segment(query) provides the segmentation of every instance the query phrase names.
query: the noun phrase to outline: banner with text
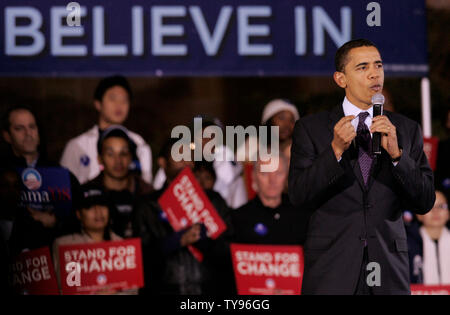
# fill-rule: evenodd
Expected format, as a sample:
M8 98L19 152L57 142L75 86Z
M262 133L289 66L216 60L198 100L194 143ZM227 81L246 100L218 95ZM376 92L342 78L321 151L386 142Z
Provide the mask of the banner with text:
M131 76L280 76L319 75L330 76L334 70L334 56L337 48L351 39L368 38L378 45L382 55L386 73L411 76L421 76L427 73L426 13L424 0L381 0L377 1L343 0L144 0L123 1L107 0L85 0L71 1L49 0L5 0L0 2L0 11L3 18L0 24L0 75L9 76L37 75L42 76L100 76L119 73Z
M59 294L55 272L49 249L48 247L38 249L24 252L18 255L18 256L11 265L12 284L15 292L19 294L28 295L55 295Z
M19 207L28 207L37 210L54 212L56 216L65 216L72 210L72 195L69 171L67 169L60 167L48 167L46 168L20 168L18 171L21 181L21 186Z
M243 295L300 295L303 275L304 263L303 249L301 246L283 245L265 245L231 244L231 251L236 283L238 294Z
M203 223L207 230L207 234L210 238L215 239L227 229L226 225L206 195L190 169L186 167L175 179L162 195L158 201L161 207L167 216L169 222L175 231L179 231L188 227L196 223Z
M98 243L81 244L60 246L59 251L60 270L62 290L63 294L92 294L102 292L108 293L143 287L143 273L141 243L139 238L120 241L109 241Z
M411 287L411 294L414 295L450 295L450 284L448 285L426 285L412 284Z
M436 170L437 156L438 152L439 138L437 137L424 138L424 142L423 147L424 152L426 155L431 168L434 172Z

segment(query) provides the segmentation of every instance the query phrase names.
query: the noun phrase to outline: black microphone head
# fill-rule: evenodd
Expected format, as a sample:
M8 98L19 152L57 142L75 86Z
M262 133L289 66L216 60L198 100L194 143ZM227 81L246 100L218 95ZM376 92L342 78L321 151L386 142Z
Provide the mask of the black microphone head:
M372 104L379 104L383 105L385 101L385 97L381 93L377 93L373 95L371 100L372 102Z

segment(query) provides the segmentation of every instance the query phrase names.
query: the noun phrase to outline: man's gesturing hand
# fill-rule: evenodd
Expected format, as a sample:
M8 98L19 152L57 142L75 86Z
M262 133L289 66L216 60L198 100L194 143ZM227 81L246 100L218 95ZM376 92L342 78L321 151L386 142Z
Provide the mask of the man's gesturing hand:
M351 123L351 121L355 118L354 114L349 116L346 116L339 120L334 127L334 136L331 145L334 152L337 160L339 160L344 152L350 145L352 141L357 135L355 129Z
M371 133L380 132L382 136L381 141L381 146L385 149L392 159L395 159L401 156L401 151L398 145L397 135L396 131L396 127L391 123L387 116L381 115L373 118L370 130Z

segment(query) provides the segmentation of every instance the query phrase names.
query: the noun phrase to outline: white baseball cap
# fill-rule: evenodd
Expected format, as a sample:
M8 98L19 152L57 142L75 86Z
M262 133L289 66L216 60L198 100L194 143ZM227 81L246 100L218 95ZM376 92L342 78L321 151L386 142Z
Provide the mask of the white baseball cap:
M297 108L292 104L284 100L280 99L275 99L271 101L265 106L265 107L263 111L261 123L262 125L266 124L268 120L278 113L285 110L291 112L294 116L295 120L298 120L300 117Z

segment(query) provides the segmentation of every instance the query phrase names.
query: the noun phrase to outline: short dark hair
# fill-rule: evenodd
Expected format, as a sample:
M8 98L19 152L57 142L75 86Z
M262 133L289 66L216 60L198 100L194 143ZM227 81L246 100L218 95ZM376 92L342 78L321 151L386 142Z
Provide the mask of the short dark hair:
M108 193L103 187L92 183L88 183L81 186L80 190L80 194L74 201L74 207L76 212L86 211L87 210L94 206L105 206L108 211L108 221L107 225L104 230L104 240L110 240L111 224L112 220L112 216L115 212L116 208L110 197L109 198ZM78 227L80 234L82 231L82 226L80 221L78 221Z
M363 47L374 47L378 49L374 43L369 40L365 39L357 39L349 41L341 46L337 51L335 55L335 67L336 71L341 72L343 72L346 64L347 64L347 57L350 50L354 48Z
M159 152L158 157L159 158L163 158L168 161L171 156L171 154L172 146L177 143L180 139L181 138L167 138L164 142Z
M193 171L195 172L199 171L205 171L209 173L213 178L213 179L215 182L217 178L215 170L213 164L213 162L210 162L202 160L203 161L197 161L195 162Z
M131 88L126 78L122 76L118 75L114 75L116 76L112 76L104 78L98 84L94 93L94 99L101 102L103 98L103 97L107 90L115 86L119 86L125 89L127 91L130 101L132 98L132 93Z
M9 132L10 130L11 125L10 118L11 114L15 111L24 110L30 112L33 116L37 124L37 118L33 110L30 106L26 105L14 105L9 107L5 113L2 118L1 126L2 130Z
M98 141L97 142L97 149L98 155L101 155L103 150L103 143L109 138L115 137L116 138L121 138L125 140L127 142L130 153L133 159L137 158L136 157L136 144L129 137L125 130L121 128L118 126L113 126L103 131L103 132L99 137Z

